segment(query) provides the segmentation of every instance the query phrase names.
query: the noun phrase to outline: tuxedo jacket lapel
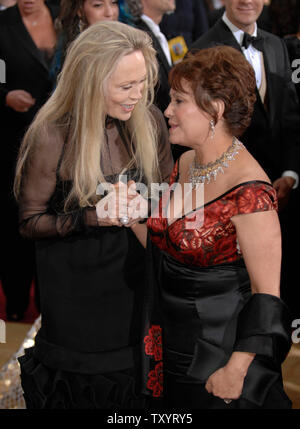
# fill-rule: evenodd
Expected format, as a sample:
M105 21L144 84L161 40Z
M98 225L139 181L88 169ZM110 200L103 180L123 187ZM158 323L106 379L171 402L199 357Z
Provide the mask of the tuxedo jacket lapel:
M221 18L215 26L216 33L219 41L221 45L227 45L239 50L241 52L242 52L241 48L239 44L229 28Z
M170 69L171 68L163 50L159 42L156 38L154 34L152 35L154 36L156 41L157 41L156 45L156 49L161 59L162 64L167 74L169 73Z
M148 33L151 37L153 41L154 48L156 51L159 58L160 62L164 69L167 75L168 75L169 72L171 67L170 66L162 48L158 40L155 35L152 31L142 19L140 19L138 23L138 28L142 29Z
M216 36L217 34L217 39L221 45L225 45L230 46L238 50L243 54L242 48L239 44L229 28L221 18L215 26ZM270 77L270 73L271 69L274 72L276 64L273 60L275 54L272 49L270 49L267 56L265 54L266 48L263 52L264 57L265 69L266 73L267 85L267 97L272 100L271 96L273 91L271 90L272 84ZM261 99L257 86L255 90L257 100L256 105L262 113L262 114L266 115L267 120L271 120L271 116L273 119L274 113L273 104L274 103L270 102L268 113L266 110ZM257 35L263 36L260 31ZM264 44L265 46L265 38L263 38Z
M272 124L275 116L275 107L277 102L276 97L276 88L274 88L272 77L276 74L276 61L275 57L276 53L271 43L268 43L268 40L264 36L262 32L258 28L258 36L261 36L263 39L263 55L266 75L267 85L267 94L266 94L268 102L268 109L270 125Z

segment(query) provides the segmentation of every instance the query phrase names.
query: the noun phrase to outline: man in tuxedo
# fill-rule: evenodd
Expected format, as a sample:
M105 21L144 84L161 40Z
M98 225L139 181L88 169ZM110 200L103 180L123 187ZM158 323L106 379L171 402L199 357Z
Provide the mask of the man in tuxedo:
M253 67L255 72L257 85L256 93L257 97L250 127L240 139L265 170L277 191L283 239L282 296L292 309L294 316L300 318L298 300L299 292L297 291L293 268L297 267L295 252L291 251L292 241L296 239L298 229L296 206L299 201L299 190L298 186L300 161L300 109L294 85L292 81L287 50L283 40L269 33L258 28L256 22L263 9L264 0L225 0L225 12L212 28L192 45L191 52L217 45L229 45L242 52Z
M263 7L262 13L260 15L257 20L257 24L260 29L271 32L272 26L271 18L270 15L269 10L269 6L264 2L265 3ZM217 21L217 20L221 18L225 11L225 6L220 8L208 11L207 15L209 27L212 27Z
M156 90L155 103L163 113L165 111L169 103L169 93L168 74L172 65L171 57L167 40L165 36L161 31L159 25L165 13L174 11L176 6L175 0L141 0L141 9L142 13L137 16L137 21L134 23L136 27L146 32L152 37L153 45L157 53L157 58L159 66L159 81ZM131 4L130 0L127 0L127 4L131 10Z

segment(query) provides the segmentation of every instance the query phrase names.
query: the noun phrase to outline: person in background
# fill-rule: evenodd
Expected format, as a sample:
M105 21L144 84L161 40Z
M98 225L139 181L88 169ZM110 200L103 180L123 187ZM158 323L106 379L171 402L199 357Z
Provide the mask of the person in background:
M50 6L42 0L18 0L16 5L8 8L0 13L0 59L5 62L6 70L6 82L0 85L0 103L1 137L0 161L1 199L3 208L1 212L1 235L3 250L0 262L0 273L2 285L6 298L6 314L8 320L18 321L22 320L28 305L30 288L35 272L35 261L33 244L21 238L18 232L18 211L13 196L13 182L16 159L20 144L24 134L38 111L50 94L51 88L51 82L49 78L49 69L57 39L54 24L58 12L57 8ZM36 284L36 303L38 307L38 288Z
M208 23L206 9L204 4L204 0L176 0L176 8L174 13L164 15L160 24L161 31L163 32L168 40L179 36L183 37L188 47L203 34L208 30Z
M144 199L136 192L130 195L120 176L130 185L131 181L147 183L164 181L169 177L173 164L166 125L162 114L152 103L157 74L157 64L151 40L147 34L122 23L104 21L90 26L77 37L68 51L56 89L36 117L23 140L16 171L15 192L19 205L21 235L36 242L38 275L41 293L41 328L37 334L34 347L25 350L25 355L20 358L22 385L27 408L44 409L64 408L73 409L143 408L146 404L145 398L139 394L139 373L141 333L141 320L145 256L143 249L129 227L141 219L132 219L125 201L138 198L138 205L145 205Z
M175 10L175 0L127 0L127 5L132 16L136 18L134 22L135 27L147 32L151 37L155 49L157 53L157 58L159 66L159 80L156 89L155 103L163 113L169 102L169 95L168 74L172 66L172 62L169 47L165 36L160 30L159 25L164 15Z
M16 0L0 0L0 11L12 6L14 6L16 4Z
M63 64L67 49L71 42L85 29L96 22L105 21L117 21L119 17L119 0L61 0L60 7L60 13L56 22L56 26L58 31L58 42L53 61L50 72L50 75L53 82L53 86L55 87L58 74L60 73Z
M162 196L158 208L153 211L147 223L149 234L147 249L153 265L148 274L149 284L145 330L145 368L149 367L147 387L150 394L157 395L163 393L164 406L168 409L290 409L291 402L283 390L281 366L291 346L289 311L280 297L281 234L277 211L277 195L268 176L239 139L251 121L255 98L256 79L253 69L240 51L228 46L217 46L190 54L170 71L171 101L165 113L169 121L170 142L190 148L177 161L170 179L170 187ZM132 228L145 246L146 227L136 223Z
M265 1L264 4L263 9L260 15L257 20L258 27L266 31L271 32L272 30L271 18L270 18L268 2ZM212 27L222 16L224 14L225 8L224 4L226 3L225 0L222 0L219 7L208 11L208 17L209 27Z

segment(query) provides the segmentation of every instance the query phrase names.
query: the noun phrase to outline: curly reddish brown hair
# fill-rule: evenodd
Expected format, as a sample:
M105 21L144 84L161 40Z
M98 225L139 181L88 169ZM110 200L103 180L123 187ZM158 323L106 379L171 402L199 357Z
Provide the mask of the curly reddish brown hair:
M206 49L189 53L186 58L172 69L169 76L169 82L172 89L179 92L185 92L182 85L184 81L188 83L194 95L195 101L199 108L211 116L217 124L218 118L218 111L213 102L219 100L223 101L225 108L223 116L228 133L235 136L241 136L250 124L256 98L255 91L256 83L254 70L240 51L228 46L216 46Z

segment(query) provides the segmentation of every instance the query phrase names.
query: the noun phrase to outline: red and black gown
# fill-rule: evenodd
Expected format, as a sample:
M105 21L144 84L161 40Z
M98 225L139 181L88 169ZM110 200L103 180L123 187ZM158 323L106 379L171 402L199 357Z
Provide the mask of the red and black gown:
M252 294L248 275L238 243L235 227L231 220L232 216L277 209L276 193L271 184L260 180L253 180L238 184L214 200L178 219L169 225L161 199L156 213L148 221L149 236L148 240L149 268L147 299L145 309L146 314L144 348L144 369L146 390L154 396L163 396L166 407L200 409L229 408L291 408L291 402L283 390L281 364L290 349L290 323L288 308L278 297L267 294ZM227 404L220 398L208 393L205 388L206 379L219 368L225 365L233 351L257 353L246 376L241 397ZM204 209L204 222L189 230L186 224L194 219ZM179 172L178 160L170 178L170 186L177 183Z

